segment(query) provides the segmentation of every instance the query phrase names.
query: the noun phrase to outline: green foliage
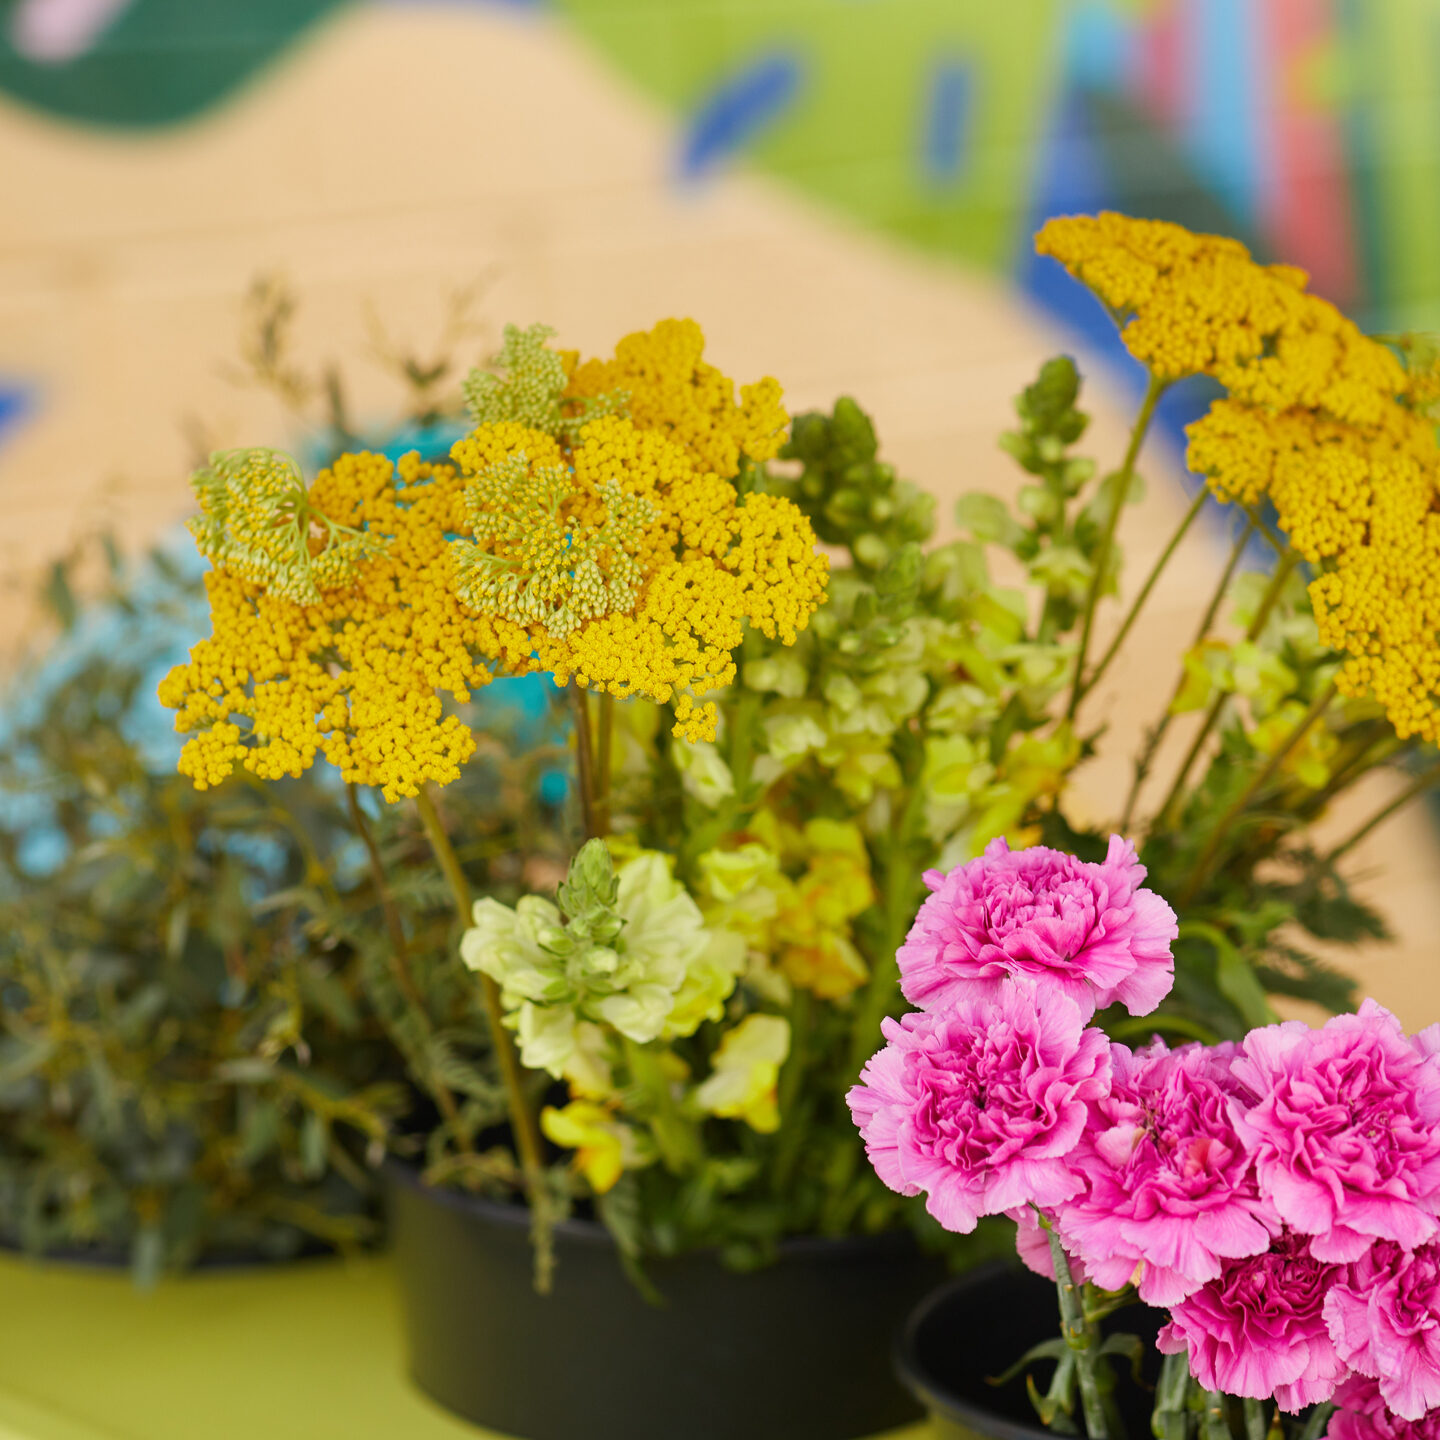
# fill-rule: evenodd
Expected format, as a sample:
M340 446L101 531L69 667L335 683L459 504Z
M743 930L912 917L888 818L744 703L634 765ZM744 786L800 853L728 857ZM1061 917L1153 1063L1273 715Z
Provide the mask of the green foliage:
M0 1243L127 1259L143 1282L204 1255L282 1256L313 1247L369 1245L380 1236L377 1166L391 1148L443 1162L457 1144L493 1127L504 1113L473 984L455 956L452 911L421 835L385 809L371 825L391 875L424 1007L420 1012L397 987L373 881L358 847L342 787L313 778L270 784L241 777L203 793L173 771L174 744L153 698L154 679L205 612L200 576L159 553L128 569L113 555L107 591L100 600L77 601L73 560L60 564L46 586L65 634L10 681L0 723ZM492 892L513 895L525 887L518 851L542 868L553 853L550 812L534 797L540 771L556 759L542 723L526 750L503 706L494 711L482 753L445 797L471 871ZM475 1161L461 1181L503 1190L514 1170ZM460 1098L454 1124L431 1123L431 1096L442 1083Z
M910 482L898 479L892 467L878 459L878 444L872 421L851 397L840 397L830 416L812 412L796 416L781 458L802 462L800 474L790 481L771 476L765 488L794 500L806 510L821 541L850 548L855 565L867 573L880 571L901 547L929 539L934 529L934 498Z

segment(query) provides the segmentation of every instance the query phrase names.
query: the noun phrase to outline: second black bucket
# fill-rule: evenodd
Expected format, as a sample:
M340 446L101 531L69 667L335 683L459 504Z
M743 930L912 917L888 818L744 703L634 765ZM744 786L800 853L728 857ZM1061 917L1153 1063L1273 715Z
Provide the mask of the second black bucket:
M392 1171L392 1219L411 1375L422 1391L459 1416L519 1440L856 1440L919 1418L920 1408L894 1379L891 1361L893 1338L906 1314L944 1275L940 1261L922 1254L907 1235L787 1241L776 1264L750 1273L733 1273L708 1252L656 1263L647 1269L666 1304L649 1305L625 1275L608 1232L597 1223L568 1221L557 1228L555 1291L545 1298L534 1293L526 1211L423 1185L413 1171Z

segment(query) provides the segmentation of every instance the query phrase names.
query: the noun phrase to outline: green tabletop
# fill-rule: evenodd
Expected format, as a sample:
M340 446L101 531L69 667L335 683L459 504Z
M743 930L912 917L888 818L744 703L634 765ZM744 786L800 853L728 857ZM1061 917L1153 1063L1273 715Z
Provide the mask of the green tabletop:
M313 1261L274 1269L199 1275L167 1282L152 1293L137 1293L126 1276L0 1256L0 1440L487 1440L502 1438L454 1420L419 1394L404 1376L396 1298L387 1260ZM921 1427L893 1433L889 1440L925 1440Z

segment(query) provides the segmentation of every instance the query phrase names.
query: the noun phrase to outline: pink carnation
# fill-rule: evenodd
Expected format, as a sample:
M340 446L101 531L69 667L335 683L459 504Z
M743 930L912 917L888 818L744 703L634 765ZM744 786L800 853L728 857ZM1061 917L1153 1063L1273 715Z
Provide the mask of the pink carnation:
M1334 1399L1338 1409L1328 1422L1327 1440L1440 1440L1440 1409L1429 1411L1417 1421L1406 1420L1394 1414L1385 1404L1376 1381L1368 1377L1351 1376L1336 1391Z
M1057 1211L1057 1224L1068 1249L1082 1257L1094 1281L1110 1291L1122 1289L1139 1268L1138 1289L1142 1301L1167 1307L1220 1276L1225 1260L1258 1255L1268 1250L1276 1223L1265 1223L1272 1213L1260 1197L1250 1159L1234 1129L1228 1110L1235 1088L1229 1077L1229 1056L1194 1044L1172 1052L1158 1042L1137 1053L1113 1044L1110 1094L1092 1107L1086 1131L1069 1160L1087 1179L1087 1188Z
M1104 863L1087 863L1061 851L1039 846L1011 853L1004 838L992 841L982 856L947 873L931 870L923 876L931 891L897 956L905 998L925 1010L941 1009L963 999L993 998L1009 977L1027 977L1065 994L1079 1006L1084 1018L1118 1000L1133 1014L1150 1013L1168 993L1174 980L1170 945L1178 933L1174 911L1156 894L1140 887L1146 873L1129 841L1112 835Z
M1343 1269L1314 1259L1303 1235L1286 1230L1263 1255L1227 1261L1220 1276L1172 1307L1170 1323L1161 1329L1156 1345L1164 1353L1176 1353L1188 1345L1191 1374L1206 1388L1257 1399L1274 1397L1280 1408L1293 1413L1330 1397L1346 1372L1324 1321L1324 1302Z
M1325 1305L1325 1316L1338 1353L1356 1371L1375 1380L1386 1405L1404 1420L1417 1421L1440 1403L1440 1245L1427 1245L1410 1252L1389 1241L1376 1242L1335 1285Z
M1287 1225L1312 1236L1311 1248L1321 1260L1357 1260L1377 1237L1411 1248L1429 1241L1440 1229L1440 1062L1406 1039L1396 1018L1373 1000L1366 1000L1357 1015L1336 1016L1316 1031L1296 1020L1250 1032L1231 1073L1258 1098L1237 1119L1237 1131L1255 1156L1259 1184Z
M1109 1080L1109 1044L1102 1031L1086 1028L1080 1008L1060 994L1041 1001L1033 985L1015 984L993 1000L964 1001L939 1014L911 1014L882 1024L888 1044L870 1059L847 1099L875 1170L887 1185L905 1195L927 1193L927 1209L947 1229L968 1234L982 1215L1012 1211L1029 1203L1048 1207L1073 1195L1081 1183L1065 1161L1084 1128L1087 1104L1105 1093Z

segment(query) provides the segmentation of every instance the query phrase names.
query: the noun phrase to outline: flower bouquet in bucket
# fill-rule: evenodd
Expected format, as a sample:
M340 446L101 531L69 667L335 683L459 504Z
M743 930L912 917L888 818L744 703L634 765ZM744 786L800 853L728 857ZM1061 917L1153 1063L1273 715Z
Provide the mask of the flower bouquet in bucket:
M919 1195L940 1224L965 1234L984 1216L1005 1214L1018 1222L1016 1247L1028 1267L1056 1281L1062 1337L1033 1346L1016 1367L1055 1362L1046 1391L1026 1377L1036 1413L1055 1430L1117 1440L1126 1433L1111 1361L1127 1356L1141 1372L1141 1337L1100 1331L1100 1321L1138 1302L1163 1312L1150 1431L1159 1439L1335 1435L1343 1439L1429 1433L1440 1397L1440 1025L1408 1038L1394 1016L1372 1000L1314 1030L1298 1020L1254 1028L1237 1043L1124 1046L1090 1022L1111 1000L1143 1015L1169 990L1175 918L1117 836L1103 865L1037 847L1011 855L1000 842L948 875L927 875L933 889L899 955L904 993L920 1010L883 1024L886 1041L848 1098L877 1174L900 1193Z
M1149 377L1120 465L1107 473L1078 450L1087 426L1074 362L1050 360L1017 400L1018 424L1001 442L1026 476L1015 503L969 494L956 507L960 538L933 545L934 501L883 461L873 423L853 399L790 419L773 378L738 386L708 361L695 323L666 320L592 361L550 346L546 328L510 329L496 362L468 379L464 433L443 453L340 452L310 481L278 451L223 452L194 477L213 628L160 688L188 738L179 765L200 786L299 776L323 758L338 772L369 879L305 921L306 943L363 949L373 1005L410 1069L416 1104L392 1135L401 1237L422 1383L463 1413L537 1437L575 1434L574 1414L496 1409L495 1393L541 1371L551 1349L593 1356L586 1411L628 1417L663 1380L734 1399L695 1423L756 1435L804 1410L817 1437L867 1433L903 1416L883 1378L889 1323L935 1275L908 1235L964 1261L1009 1241L992 1225L964 1243L885 1184L866 1163L845 1100L885 1020L903 1009L897 962L932 868L1045 864L1074 903L1035 931L1059 955L1126 916L1126 945L1101 943L1043 1021L1047 1045L1091 1018L1116 1042L1162 1035L1217 1046L1273 1021L1273 994L1346 1010L1352 987L1309 946L1383 936L1382 920L1351 892L1339 866L1356 839L1430 780L1439 535L1429 355L1367 339L1288 269L1256 266L1235 243L1119 217L1052 222L1039 241L1098 292ZM1242 522L1163 714L1146 737L1119 823L1141 853L1073 811L1068 780L1100 742L1092 697L1206 500L1203 488L1102 648L1107 599L1120 585L1119 527L1151 422L1169 387L1199 374L1230 389L1192 430L1190 461ZM553 700L525 782L470 789L457 782L493 744L476 696L540 681ZM1359 779L1382 765L1415 771L1395 803L1323 851L1312 826ZM1073 1084L1097 1103L1114 1061L1090 1039ZM1007 895L951 897L1000 924L1026 904L1020 880ZM579 1301L590 1256L621 1288ZM772 1396L813 1372L803 1405L777 1410ZM1188 726L1163 799L1147 790ZM481 1317L465 1299L479 1286L508 1296ZM562 1395L525 1381L527 1405L563 1406ZM694 1321L661 1325L649 1297ZM1255 546L1274 548L1272 567L1246 570ZM1139 885L1141 859L1174 911Z

